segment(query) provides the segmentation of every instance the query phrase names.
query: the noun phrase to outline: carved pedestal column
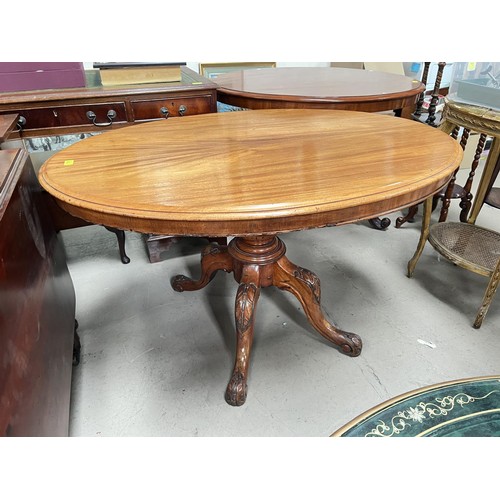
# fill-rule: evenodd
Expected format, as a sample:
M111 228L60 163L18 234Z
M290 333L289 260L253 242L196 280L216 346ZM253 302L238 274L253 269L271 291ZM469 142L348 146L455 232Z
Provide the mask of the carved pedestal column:
M172 284L174 290L181 292L201 289L210 282L218 270L233 272L235 280L239 283L235 305L235 320L237 340L235 362L232 376L226 390L225 399L230 405L237 406L244 404L247 394L247 381L251 348L252 347L255 311L261 288L272 286L291 292L300 302L309 321L322 336L339 347L349 356L359 356L362 346L361 339L355 334L342 331L326 320L320 305L320 280L315 274L292 263L285 256L286 248L283 242L275 235L246 238L234 238L227 247L212 243L202 252L201 277L196 281L181 275L174 277Z

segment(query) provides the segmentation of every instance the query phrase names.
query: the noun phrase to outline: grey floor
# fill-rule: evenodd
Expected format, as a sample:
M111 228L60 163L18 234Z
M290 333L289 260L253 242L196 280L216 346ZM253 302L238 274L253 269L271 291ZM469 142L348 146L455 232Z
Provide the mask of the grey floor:
M119 262L115 236L96 225L62 232L77 297L77 316L82 344L82 361L73 371L70 436L327 436L363 411L402 393L431 384L467 377L500 374L500 297L496 297L480 330L471 327L488 280L448 263L427 244L413 279L406 278L406 266L418 243L421 217L397 230L393 224L400 212L389 215L393 223L386 231L376 231L365 222L344 226L283 234L289 259L313 271L321 278L323 310L339 327L361 335L364 349L358 358L347 357L330 345L309 325L293 295L274 289L264 289L259 299L246 405L231 408L224 400L224 391L232 370L235 346L233 310L237 284L229 274L221 273L202 291L177 293L171 289L170 278L177 273L198 276L199 253L205 241L187 239L174 246L159 263L149 264L142 236L127 232L127 252L132 261L127 266ZM485 205L476 224L500 231L500 211ZM453 201L448 221L458 220L458 203Z

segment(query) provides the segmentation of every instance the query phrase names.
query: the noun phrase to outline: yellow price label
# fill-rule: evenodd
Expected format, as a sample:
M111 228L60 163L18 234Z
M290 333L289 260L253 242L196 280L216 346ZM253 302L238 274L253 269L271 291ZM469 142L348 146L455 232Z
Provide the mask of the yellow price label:
M72 160L65 160L63 164L65 166L70 166L74 164L74 160L70 159Z
M467 71L474 71L476 68L476 62L469 62L467 66Z

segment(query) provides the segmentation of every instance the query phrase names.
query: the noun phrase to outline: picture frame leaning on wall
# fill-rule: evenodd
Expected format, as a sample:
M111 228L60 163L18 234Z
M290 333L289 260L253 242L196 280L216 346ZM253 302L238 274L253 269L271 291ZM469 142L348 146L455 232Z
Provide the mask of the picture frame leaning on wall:
M272 68L276 67L276 62L230 62L226 63L199 63L199 74L210 79L215 78L219 75L225 73L250 69L267 68Z

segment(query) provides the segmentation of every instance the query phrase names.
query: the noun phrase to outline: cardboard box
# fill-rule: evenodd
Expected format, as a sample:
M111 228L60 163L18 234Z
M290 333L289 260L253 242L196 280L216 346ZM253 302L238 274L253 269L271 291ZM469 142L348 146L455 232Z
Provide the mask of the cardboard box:
M83 63L77 62L0 62L0 92L7 92L50 89L85 87L85 75Z

